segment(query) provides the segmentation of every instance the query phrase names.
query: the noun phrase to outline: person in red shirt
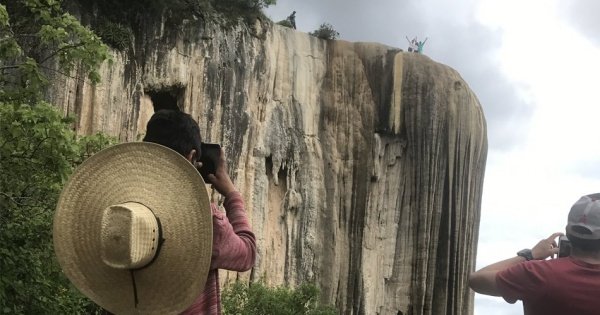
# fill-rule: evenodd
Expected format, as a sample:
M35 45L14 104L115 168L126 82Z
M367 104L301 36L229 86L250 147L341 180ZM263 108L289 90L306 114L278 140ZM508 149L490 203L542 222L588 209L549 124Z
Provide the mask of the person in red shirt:
M213 219L213 241L211 265L207 281L204 290L191 306L181 314L187 315L214 314L221 314L220 287L219 289L218 269L224 269L241 272L249 270L254 266L256 258L256 240L249 223L241 194L237 190L229 176L224 153L222 149L213 174L208 175L208 180L214 189L225 197L224 206L226 213L222 212L215 204L211 204ZM201 154L201 138L198 124L190 115L176 110L159 110L152 116L147 125L147 131L143 141L157 143L168 147L178 152L199 168L203 167L198 161Z
M570 256L550 259L560 252L555 239L564 234L559 232L541 241L532 248L519 251L515 257L495 263L470 274L469 285L476 293L502 297L509 303L514 303L518 300L523 301L524 315L595 315L600 313L600 237L600 193L582 196L572 207L569 213L566 234L571 244Z

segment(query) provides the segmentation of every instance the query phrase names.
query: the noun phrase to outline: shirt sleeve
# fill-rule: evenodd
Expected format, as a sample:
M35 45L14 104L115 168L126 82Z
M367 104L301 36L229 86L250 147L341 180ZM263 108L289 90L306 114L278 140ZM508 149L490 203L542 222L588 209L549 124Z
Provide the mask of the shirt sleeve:
M224 204L226 212L226 216L213 205L213 249L211 265L211 269L224 269L241 272L249 270L254 266L256 258L256 241L255 236L252 231L244 207L244 203L240 193L235 191L226 196Z
M547 279L543 276L544 264L540 261L528 261L510 267L496 274L496 283L501 295L507 302L512 304L519 300L534 300L544 295L547 284Z

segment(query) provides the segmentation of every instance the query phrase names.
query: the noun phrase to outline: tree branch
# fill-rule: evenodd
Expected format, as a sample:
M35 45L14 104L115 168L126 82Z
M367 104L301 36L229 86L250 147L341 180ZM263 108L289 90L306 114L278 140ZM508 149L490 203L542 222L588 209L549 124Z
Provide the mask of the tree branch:
M56 51L49 55L45 58L38 62L38 64L41 64L45 62L51 58L55 56L61 52L71 49L73 49L84 45L83 43L79 43L75 45L68 45L64 46Z
M4 72L6 70L19 68L22 64L17 65L5 66L0 67L0 71Z
M35 154L41 146L45 141L51 138L51 136L48 136L48 135L40 141L35 147L31 153L29 157L29 159L31 159L33 158Z
M43 69L55 72L69 78L77 80L81 80L88 84L93 84L92 82L87 80L87 79L75 76L70 75L59 70L48 67L41 65L39 65L37 66Z
M0 196L1 195L5 197L14 203L18 206L26 206L26 204L18 202L15 198L3 192L0 192ZM21 199L23 198L18 198Z

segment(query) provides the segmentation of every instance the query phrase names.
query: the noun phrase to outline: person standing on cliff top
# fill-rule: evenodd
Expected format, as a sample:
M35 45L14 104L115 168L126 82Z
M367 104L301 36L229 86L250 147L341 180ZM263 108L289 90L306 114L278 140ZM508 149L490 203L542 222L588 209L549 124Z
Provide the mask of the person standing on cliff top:
M290 14L287 18L287 19L290 23L293 28L296 29L296 24L295 19L296 11L293 11L292 14Z
M423 53L423 48L428 38L426 37L427 38L423 41L419 41L416 43L417 47L417 52L421 54Z
M214 174L208 175L211 186L225 197L224 205L226 214L219 210L215 204L211 204L213 224L213 246L210 270L204 290L192 305L181 314L189 315L210 314L221 314L220 289L218 275L218 269L223 269L242 272L249 270L254 266L256 258L256 240L249 224L242 197L231 180L228 173L224 151L221 150ZM159 110L152 116L147 125L147 133L142 141L158 143L175 150L198 168L203 168L198 158L205 153L201 151L201 139L199 126L191 116L177 110Z
M562 233L558 232L541 241L530 250L526 249L519 251L515 257L495 263L472 273L469 278L469 286L477 293L502 297L509 303L514 303L518 300L523 300L524 315L597 315L600 311L600 245L600 193L582 196L572 207L569 213L566 234L571 244L570 256L561 254L558 259L547 259L559 253L559 247L555 241L555 237L562 237L560 244L560 252L562 253L567 244Z
M408 52L417 52L418 47L417 42L417 37L415 37L411 40L406 36L405 36L407 40L409 43Z

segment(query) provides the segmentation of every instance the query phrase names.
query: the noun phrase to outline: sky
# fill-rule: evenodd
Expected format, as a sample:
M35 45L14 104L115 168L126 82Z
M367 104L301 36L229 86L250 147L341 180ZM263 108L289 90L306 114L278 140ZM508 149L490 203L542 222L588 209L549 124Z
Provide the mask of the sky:
M597 129L600 125L600 30L600 0L321 0L277 0L277 4L265 11L275 21L283 20L295 9L297 30L307 33L318 28L321 23L330 23L340 34L340 38L349 41L376 42L407 50L407 37L429 38L423 52L436 61L456 69L475 93L482 104L488 127L488 154L484 184L477 261L477 268L514 256L518 250L531 247L554 232L563 232L570 207L580 196L600 191L600 133ZM499 298L476 295L474 315L522 315L522 304L509 305Z

